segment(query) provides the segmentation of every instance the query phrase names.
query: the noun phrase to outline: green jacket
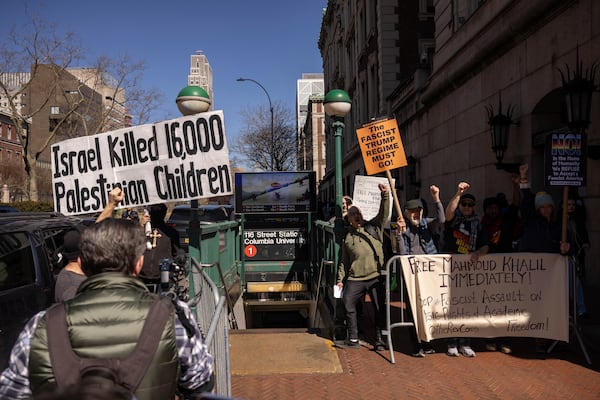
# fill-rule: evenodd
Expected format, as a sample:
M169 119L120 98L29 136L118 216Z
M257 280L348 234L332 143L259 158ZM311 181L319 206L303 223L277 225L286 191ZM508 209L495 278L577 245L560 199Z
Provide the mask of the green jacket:
M122 358L131 352L136 344L150 307L155 298L139 279L119 273L111 272L96 275L89 278L81 284L78 295L65 303L70 338L73 349L80 357L97 358ZM138 400L161 399L174 399L179 373L179 360L175 334L175 313L166 325L158 348L149 368L135 394ZM46 320L42 317L32 339L30 352L29 375L31 388L34 394L41 385L55 381L47 347Z
M341 262L338 267L337 282L343 282L346 280L369 280L379 276L379 271L385 267L385 263L383 247L383 232L384 226L389 214L390 207L389 196L389 192L382 192L382 196L378 213L376 217L366 223L375 228L377 239L362 226L355 228L348 226L348 231L344 239L342 246Z

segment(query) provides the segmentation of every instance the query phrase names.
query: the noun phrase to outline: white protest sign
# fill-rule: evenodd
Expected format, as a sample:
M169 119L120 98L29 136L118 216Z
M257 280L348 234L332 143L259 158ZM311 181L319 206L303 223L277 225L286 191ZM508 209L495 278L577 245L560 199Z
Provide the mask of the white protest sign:
M509 253L503 254L492 254L480 257L476 264L471 263L469 255L450 255L446 254L399 256L418 335L423 340L454 337L535 337L569 341L568 313L567 259L559 254L537 253Z
M378 214L381 197L381 193L377 185L381 183L388 187L388 191L390 194L392 189L390 186L388 179L384 177L376 177L357 175L355 178L353 198L353 205L357 206L360 209L364 219L368 221L375 217ZM390 206L389 214L386 222L386 226L388 228L392 213L392 207ZM395 179L391 181L395 186ZM390 205L391 203L391 193L390 195Z
M79 137L57 143L52 146L52 175L55 211L68 215L99 212L105 207L109 192L115 187L122 187L124 194L123 207L140 206L168 201L179 201L233 194L233 186L223 116L223 111L214 111L151 124L136 126L90 136Z

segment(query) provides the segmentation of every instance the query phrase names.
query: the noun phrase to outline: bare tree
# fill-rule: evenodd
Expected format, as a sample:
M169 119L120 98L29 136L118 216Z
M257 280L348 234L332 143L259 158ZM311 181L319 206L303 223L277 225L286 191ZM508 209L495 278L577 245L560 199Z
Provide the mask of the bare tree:
M123 127L123 120L128 124L149 122L149 110L154 108L163 96L155 89L146 90L140 87L140 80L144 66L142 62L132 62L127 55L116 60L106 57L100 57L85 68L73 68L78 63L84 63L81 44L73 34L58 35L55 26L35 16L31 16L29 25L19 27L19 34L13 29L0 46L0 95L6 104L23 151L24 168L27 176L26 191L30 200L38 201L38 165L49 165L49 147L55 142L69 138L95 134ZM49 107L55 104L61 104L59 112L49 116ZM49 124L48 129L38 129L40 124Z
M245 124L245 128L230 148L246 159L252 168L265 171L287 171L295 169L296 163L296 136L295 119L291 111L278 102L273 103L273 139L271 143L271 115L268 107L262 106L242 112Z

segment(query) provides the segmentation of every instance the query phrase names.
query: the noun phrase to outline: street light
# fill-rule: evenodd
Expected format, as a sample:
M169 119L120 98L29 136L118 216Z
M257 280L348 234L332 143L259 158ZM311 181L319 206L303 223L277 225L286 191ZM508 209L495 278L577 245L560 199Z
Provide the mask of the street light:
M516 124L512 119L512 114L514 110L514 106L509 105L506 111L506 114L503 114L501 97L499 101L498 113L494 115L493 106L485 106L488 114L488 124L490 125L491 139L491 145L492 149L495 153L497 161L496 166L497 169L506 171L512 173L518 173L519 163L503 163L502 161L508 146L508 141L510 126L512 124Z
M331 126L334 135L335 153L335 179L336 199L334 229L334 253L335 261L334 265L338 265L340 258L340 252L341 246L345 232L342 214L342 201L343 197L342 176L342 139L344 127L344 118L351 108L351 100L348 94L344 90L335 89L328 92L324 99L324 107L326 115L330 117L332 121ZM344 336L342 327L336 326L334 336ZM343 312L341 302L336 302L336 312Z
M202 88L198 86L185 86L179 93L176 99L176 103L179 110L184 116L205 112L209 110L211 103L208 93ZM190 259L193 258L200 260L200 222L198 216L198 200L193 198L190 202L190 210L191 214L188 228L189 232L189 246L188 251Z
M342 138L344 127L344 118L351 108L351 100L349 96L345 91L339 89L335 89L328 92L324 99L324 104L325 112L333 121L331 125L334 132L335 156L335 176L336 198L336 220L341 220L342 200L343 196L342 179Z
M185 86L179 93L176 99L176 103L179 110L184 116L205 112L210 108L211 102L208 93L202 88L198 86Z
M260 86L267 96L269 103L271 117L270 136L270 157L271 171L275 170L274 169L274 112L270 96L266 89L257 81L253 79L247 78L238 78L237 80L238 82L249 81L253 82L259 86Z

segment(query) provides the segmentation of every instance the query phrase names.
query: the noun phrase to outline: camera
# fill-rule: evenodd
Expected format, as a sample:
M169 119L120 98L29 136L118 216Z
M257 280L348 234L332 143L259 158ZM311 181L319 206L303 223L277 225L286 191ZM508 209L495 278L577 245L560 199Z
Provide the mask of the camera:
M165 258L160 261L160 291L162 293L185 302L189 301L189 286L188 271L186 266L187 262L187 256L183 254L173 258Z

